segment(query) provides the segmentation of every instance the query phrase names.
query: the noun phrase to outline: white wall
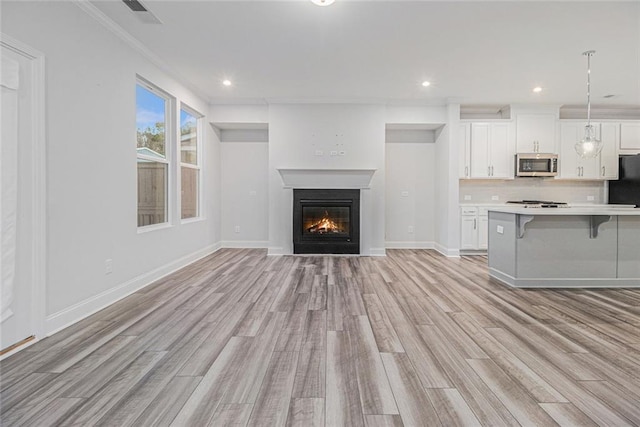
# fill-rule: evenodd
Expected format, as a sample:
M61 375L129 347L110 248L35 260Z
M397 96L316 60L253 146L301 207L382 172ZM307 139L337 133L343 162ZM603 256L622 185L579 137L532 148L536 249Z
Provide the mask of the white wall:
M435 167L436 171L436 242L435 247L442 253L449 256L459 256L460 236L458 200L459 188L457 180L458 168L459 145L454 137L457 133L452 130L458 130L460 105L456 104L451 104L446 107L447 124L436 138L436 163Z
M385 147L386 171L386 195L385 200L386 248L433 248L435 240L435 143L396 143L388 142ZM409 231L409 227L413 227L413 232Z
M322 104L306 105L281 105L270 105L269 115L269 254L292 254L292 189L284 189L277 168L313 168L317 169L338 168L370 168L377 169L371 181L371 188L361 190L361 253L367 255L384 255L384 197L385 173L384 168L385 108L380 105L326 105ZM331 150L345 150L345 156L328 156ZM315 150L323 150L324 156L314 156Z
M269 144L264 142L222 142L221 147L221 204L222 208L221 229L223 247L267 247L268 239L268 172ZM239 226L239 233L235 232L235 226Z
M203 114L209 113L207 103L156 67L71 2L2 2L2 32L46 54L46 78L48 253L46 304L47 331L57 329L117 299L169 271L212 250L219 239L214 219L216 201L210 196L218 191L214 168L218 160L214 157L216 140L211 128L204 125L204 220L183 225L178 220L169 228L139 234L137 228L137 195L135 128L135 89L137 73ZM113 259L113 274L105 275L105 259Z

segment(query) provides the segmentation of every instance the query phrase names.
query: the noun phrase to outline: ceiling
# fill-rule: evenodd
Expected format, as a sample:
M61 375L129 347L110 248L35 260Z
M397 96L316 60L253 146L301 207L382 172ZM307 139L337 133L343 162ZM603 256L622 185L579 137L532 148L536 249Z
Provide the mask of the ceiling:
M584 104L586 100L586 58L580 53L592 49L597 50L592 59L592 104L640 106L640 1L601 1L579 2L501 1L497 2L336 0L332 6L319 7L306 0L270 1L142 0L144 4L163 24L145 24L119 0L90 2L161 59L177 75L214 103L335 102L379 102L397 104L439 104L453 102L470 105L543 104ZM229 88L221 84L223 78L233 81ZM536 85L544 89L538 95L531 91ZM428 88L420 84L425 80L432 82Z

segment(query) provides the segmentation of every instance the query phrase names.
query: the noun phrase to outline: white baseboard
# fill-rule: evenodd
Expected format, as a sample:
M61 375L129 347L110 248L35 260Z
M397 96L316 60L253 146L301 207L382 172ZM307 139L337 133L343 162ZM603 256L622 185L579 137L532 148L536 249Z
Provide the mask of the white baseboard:
M460 250L458 249L452 249L445 247L445 246L435 242L434 249L443 255L447 257L459 258L460 256Z
M386 249L384 248L370 248L370 250L368 256L386 256Z
M221 247L226 248L268 248L268 241L221 241Z
M47 337L81 320L147 286L153 282L178 270L198 260L215 252L220 248L220 244L215 244L206 247L149 272L145 273L117 286L46 317L45 322L45 333Z
M267 254L270 255L288 255L284 253L284 248L280 247L268 247L268 251Z
M434 249L435 245L434 241L386 241L385 244L387 249Z

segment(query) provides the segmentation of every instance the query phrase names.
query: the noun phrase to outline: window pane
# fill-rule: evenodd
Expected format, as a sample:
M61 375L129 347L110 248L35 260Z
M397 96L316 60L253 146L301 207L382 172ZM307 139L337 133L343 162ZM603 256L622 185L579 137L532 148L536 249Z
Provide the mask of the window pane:
M198 180L199 170L197 169L186 167L182 167L181 170L181 217L183 219L198 217Z
M197 165L197 121L198 119L191 114L181 109L180 114L180 127L181 143L180 147L181 151L181 162Z
M137 146L138 154L161 158L165 158L166 122L166 100L140 85L136 86L136 116L137 138Z
M167 222L167 174L168 164L138 159L137 165L138 175L138 226L143 226Z

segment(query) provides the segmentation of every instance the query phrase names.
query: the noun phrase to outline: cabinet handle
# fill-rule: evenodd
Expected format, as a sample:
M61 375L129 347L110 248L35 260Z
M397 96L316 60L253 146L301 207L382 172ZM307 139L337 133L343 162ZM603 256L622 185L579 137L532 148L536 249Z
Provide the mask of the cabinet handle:
M605 176L606 174L606 167L604 166L602 166L602 176Z
M491 168L492 167L488 166L488 176L491 176Z
M465 170L464 174L466 178L468 175L468 168L469 170L468 166L465 166Z
M581 175L583 178L584 174L584 167L580 167L581 171L580 177Z
M580 167L577 167L577 176L580 176Z
M477 219L474 219L474 231L477 227Z
M494 176L494 168L495 167L491 166L491 176Z

